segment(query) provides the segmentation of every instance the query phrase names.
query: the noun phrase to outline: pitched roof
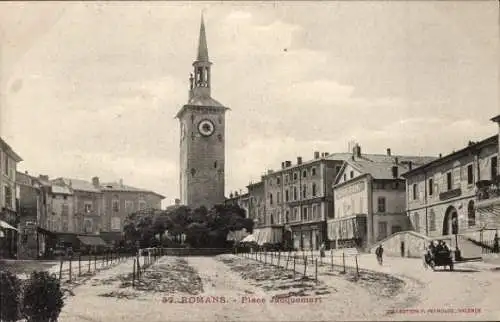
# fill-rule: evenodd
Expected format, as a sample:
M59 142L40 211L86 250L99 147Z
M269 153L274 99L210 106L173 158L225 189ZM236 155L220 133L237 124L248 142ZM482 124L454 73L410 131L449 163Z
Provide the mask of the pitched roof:
M72 195L73 193L69 186L53 185L51 187L51 191L53 194L57 194Z
M110 182L112 183L102 183L101 186L101 190L104 191L128 192L139 192L155 194L163 199L165 198L164 196L155 192L148 190L134 187L115 182Z
M12 149L10 145L8 145L0 136L0 148L7 154L17 162L20 162L24 160Z
M51 180L51 182L57 184L57 183L66 185L73 189L75 191L84 191L88 192L101 193L101 189L96 187L91 183L87 181L79 179L69 178L65 178L62 177Z
M440 158L436 158L424 164L418 165L420 166L412 169L412 170L405 173L403 177L414 174L434 166L448 162L456 158L465 153L470 153L470 151L473 151L489 145L497 145L499 140L498 135L493 135L481 141L477 142L472 142L467 146L455 152L449 154Z

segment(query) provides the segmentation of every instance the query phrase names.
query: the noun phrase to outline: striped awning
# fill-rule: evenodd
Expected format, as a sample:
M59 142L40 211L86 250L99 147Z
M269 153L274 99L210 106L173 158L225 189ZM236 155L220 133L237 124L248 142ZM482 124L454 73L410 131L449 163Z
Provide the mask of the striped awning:
M329 240L344 240L362 237L363 232L361 231L360 222L366 219L366 215L356 215L337 219L329 221L327 227L327 231Z
M7 229L15 230L17 231L19 230L6 222L2 220L0 220L0 228Z
M282 240L282 228L266 227L264 228L260 228L254 229L253 234L256 238L258 245L262 245L266 243L280 243Z
M82 243L89 246L106 246L106 243L100 237L94 236L77 236L77 237L80 241Z

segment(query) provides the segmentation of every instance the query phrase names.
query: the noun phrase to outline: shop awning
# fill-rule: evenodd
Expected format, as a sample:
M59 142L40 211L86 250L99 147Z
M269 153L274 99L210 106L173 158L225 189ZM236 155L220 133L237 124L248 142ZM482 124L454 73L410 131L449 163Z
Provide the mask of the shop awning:
M77 236L78 240L82 243L89 246L106 246L106 243L100 237L94 236Z
M257 244L262 245L266 243L280 243L282 240L282 229L280 228L266 227L267 228L262 228L254 229L253 235L256 236Z
M362 223L365 222L366 224L366 215L357 215L348 217L336 219L328 222L328 238L331 240L344 240L358 238L362 237L364 233L362 227L363 227Z
M0 220L0 228L7 229L15 230L17 231L19 230L6 222L2 220Z

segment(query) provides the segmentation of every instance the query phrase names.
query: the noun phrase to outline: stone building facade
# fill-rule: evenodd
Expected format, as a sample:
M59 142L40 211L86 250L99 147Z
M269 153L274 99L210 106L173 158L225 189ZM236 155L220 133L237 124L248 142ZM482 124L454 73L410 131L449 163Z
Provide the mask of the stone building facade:
M17 194L16 176L17 164L23 160L1 137L0 139L0 257L12 257L16 256L17 250L17 243L18 235L17 228L19 224L18 207L16 198Z
M194 70L190 78L189 102L182 107L176 116L180 125L180 197L183 204L193 208L204 206L209 209L216 204L223 204L225 200L225 112L229 109L211 97L211 64L209 60L207 43L204 23L202 18L200 30L198 52L197 58L193 64Z
M433 237L455 235L474 232L485 228L485 218L478 216L477 210L478 194L481 183L494 181L498 174L498 134L478 142L470 142L468 146L456 152L452 153L420 167L415 168L405 174L406 184L407 213L415 231Z
M297 249L318 249L322 242L326 242L326 219L334 217L333 200L333 192L329 188L347 155L342 153L333 154L314 152L313 159L303 162L302 157L297 157L296 165L289 161L282 162L281 169L275 171L271 170L262 178L265 192L265 226L281 227L283 236L280 241Z
M386 155L378 154L362 154L360 145L355 145L351 156L343 165L336 178L333 188L335 217L328 220L328 236L331 247L356 247L365 249L374 243L383 239L392 234L409 229L410 225L405 212L406 208L405 182L401 175L412 167L424 164L435 158L429 157L392 155L389 148Z
M476 195L476 207L477 215L481 218L482 224L487 231L489 231L489 236L485 236L484 232L479 238L481 240L493 240L495 234L497 234L500 227L500 175L499 177L500 170L498 162L498 153L495 159L491 158L489 167L490 175L490 179L486 178L476 184L478 192ZM490 120L497 123L499 127L499 136L500 134L500 114Z
M147 190L133 187L123 184L122 179L118 182L105 183L101 184L101 189L103 196L104 209L101 224L101 230L108 232L118 232L122 231L127 217L130 214L137 211L150 208L157 209L161 209L161 202L165 197L157 193Z

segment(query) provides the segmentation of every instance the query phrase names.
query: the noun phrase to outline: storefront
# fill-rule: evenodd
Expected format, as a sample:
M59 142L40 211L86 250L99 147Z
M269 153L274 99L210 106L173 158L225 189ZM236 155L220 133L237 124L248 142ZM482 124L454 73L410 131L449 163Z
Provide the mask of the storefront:
M311 249L318 250L320 246L325 240L325 230L326 230L324 221L319 223L309 224L304 224L290 227L292 228L293 247L298 250L304 250Z
M258 244L261 245L268 243L269 244L275 244L282 243L283 239L283 228L280 226L276 227L270 227L256 228L253 230L253 234L255 237Z
M16 228L18 225L18 221L17 216L15 212L5 208L0 213L0 258L17 258L17 251L18 229Z
M358 215L341 218L328 221L328 238L330 242L330 246L333 248L343 248L350 247L363 248L366 246L367 238L367 218L365 214L360 214Z

